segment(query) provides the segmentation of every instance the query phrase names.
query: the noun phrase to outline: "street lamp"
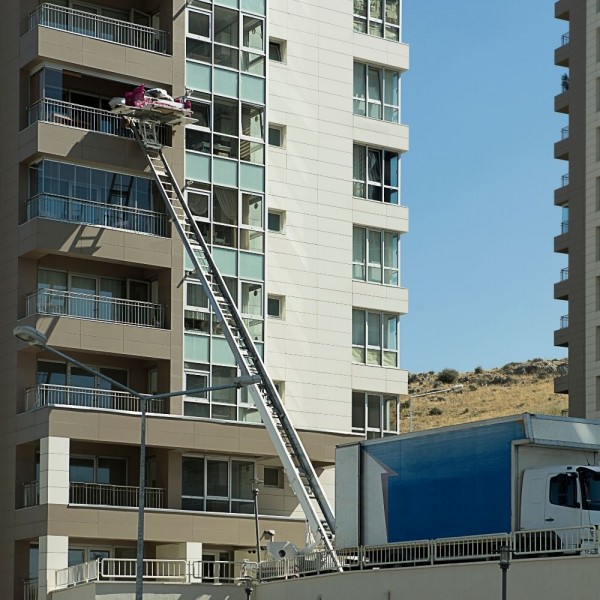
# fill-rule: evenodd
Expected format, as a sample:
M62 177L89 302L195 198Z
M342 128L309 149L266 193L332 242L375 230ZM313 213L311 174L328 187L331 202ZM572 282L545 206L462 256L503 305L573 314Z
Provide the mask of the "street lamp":
M509 546L505 545L499 546L499 564L502 574L502 600L506 600L507 596L507 572L510 566L510 561L512 550Z
M258 501L259 488L259 484L264 482L257 477L252 478L252 489L254 508L255 528L256 542L257 564L260 568L260 543L259 524Z
M431 390L431 391L413 395L409 395L409 432L413 432L413 418L412 399L416 398L448 392L455 392L463 389L463 384L459 384L448 388Z
M47 336L33 327L25 325L18 325L13 330L14 336L30 345L39 347L53 354L93 375L130 394L139 400L141 417L140 450L139 488L138 503L138 520L136 566L135 600L143 600L143 559L145 500L146 482L145 478L146 448L146 417L148 400L163 399L173 397L231 388L239 388L260 383L263 379L257 374L243 375L234 379L233 383L150 395L140 393L73 358L48 344ZM255 497L255 511L257 506L257 502Z

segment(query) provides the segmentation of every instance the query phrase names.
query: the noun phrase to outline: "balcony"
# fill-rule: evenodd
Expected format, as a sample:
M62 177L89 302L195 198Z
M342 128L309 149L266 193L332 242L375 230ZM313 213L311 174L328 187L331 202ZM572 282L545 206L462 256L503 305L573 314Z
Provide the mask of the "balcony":
M567 68L569 67L569 59L570 49L569 45L570 41L570 33L568 32L561 36L561 46L555 50L555 55L554 59L555 65L560 66Z
M164 328L164 306L148 302L138 301L45 288L26 295L26 316L43 315L66 316L146 327L159 328Z
M22 507L25 508L33 506L37 506L39 503L39 481L31 481L23 484Z
M121 20L98 15L87 12L44 3L29 15L29 31L39 26L57 29L92 38L162 54L167 54L168 48L168 36L167 32L150 27Z
M70 504L96 506L125 507L137 508L139 505L139 486L134 486L116 485L99 483L79 482L70 482L69 487L69 500ZM160 509L164 508L164 488L152 488L146 487L145 494L145 507L148 508Z
M167 235L167 220L165 214L153 211L73 198L51 194L39 194L27 200L27 221L37 217L56 221L108 227L163 237Z
M51 384L41 384L25 390L25 412L48 406L66 406L84 408L112 410L122 412L140 413L140 400L131 394L119 391ZM147 413L162 414L167 414L165 399L152 399L147 402Z
M563 364L558 367L558 372L557 376L554 380L554 393L568 393L568 370L568 364ZM563 416L568 416L568 412Z
M569 268L563 268L560 273L560 278L559 282L554 284L554 298L561 300L568 300L568 292L569 284L568 286L569 274Z
M133 138L132 131L125 127L121 116L114 114L110 111L47 98L43 98L30 106L28 110L28 124L31 125L39 121L77 128L120 137Z
M38 578L32 578L30 579L23 579L23 600L38 600Z
M563 315L560 319L559 329L554 331L554 345L562 347L568 347L569 315Z

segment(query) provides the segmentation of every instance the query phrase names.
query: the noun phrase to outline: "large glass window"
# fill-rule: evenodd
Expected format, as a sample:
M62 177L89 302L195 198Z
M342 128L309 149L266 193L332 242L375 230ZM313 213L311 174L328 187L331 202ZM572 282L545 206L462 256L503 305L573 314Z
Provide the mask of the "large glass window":
M389 285L399 286L399 234L394 232L380 231L357 227L353 227L353 279Z
M354 97L353 110L354 114L387 121L395 123L399 123L399 95L400 73L395 71L362 63L354 62Z
M353 196L393 204L399 204L399 178L400 160L399 153L355 144L353 148Z
M396 41L400 41L400 0L354 0L354 31L388 39Z
M359 433L364 433L368 439L396 434L399 431L398 396L358 391L352 391L352 431Z
M249 513L253 512L252 487L252 481L255 476L255 462L240 459L228 458L185 456L182 459L182 509L187 510L234 513Z
M399 320L398 315L353 309L353 327L352 331L353 361L357 363L394 367L398 367L398 328Z

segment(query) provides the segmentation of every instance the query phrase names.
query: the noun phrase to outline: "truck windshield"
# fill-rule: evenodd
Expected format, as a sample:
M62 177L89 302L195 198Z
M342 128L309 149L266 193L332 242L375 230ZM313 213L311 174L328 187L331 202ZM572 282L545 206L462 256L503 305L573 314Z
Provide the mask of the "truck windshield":
M580 477L582 492L582 500L583 508L589 510L596 510L600 511L600 473L591 469L583 468L578 469Z

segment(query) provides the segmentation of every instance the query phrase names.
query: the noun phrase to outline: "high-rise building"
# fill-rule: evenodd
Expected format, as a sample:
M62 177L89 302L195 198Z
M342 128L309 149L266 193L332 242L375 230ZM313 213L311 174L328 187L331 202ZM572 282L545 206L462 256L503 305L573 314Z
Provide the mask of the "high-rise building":
M2 11L1 189L0 259L1 503L0 571L6 598L45 598L64 568L98 558L134 558L139 477L140 402L67 361L13 338L15 324L30 325L47 334L50 345L139 392L150 394L229 383L238 374L232 356L161 203L142 152L108 102L142 83L191 99L195 123L163 134L169 161L192 210L326 488L331 484L335 445L356 438L388 435L399 431L399 396L407 392L407 374L399 366L399 317L407 311L407 295L400 278L400 235L407 231L408 215L400 194L400 158L408 148L408 129L400 122L401 75L408 67L408 48L401 40L401 0L331 0L100 0L96 2L7 0ZM251 479L261 479L259 502L261 529L303 545L306 527L274 449L244 389L229 389L150 402L147 438L145 557L200 559L205 564L256 557Z
M555 64L564 68L560 92L555 98L555 111L566 115L565 125L561 131L560 140L555 143L555 157L567 162L560 188L555 190L554 203L562 209L562 221L560 231L554 240L554 251L567 255L568 262L554 288L554 298L568 301L568 307L554 335L555 345L568 348L569 368L555 380L555 392L569 393L569 415L596 418L600 417L600 286L600 149L600 83L596 71L600 48L600 4L595 0L559 0L555 5L555 16L568 25L555 54Z

